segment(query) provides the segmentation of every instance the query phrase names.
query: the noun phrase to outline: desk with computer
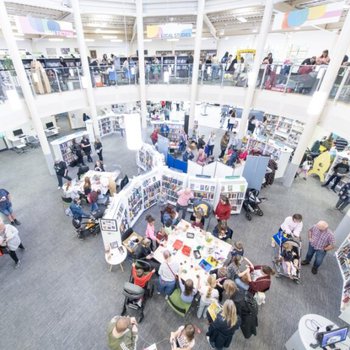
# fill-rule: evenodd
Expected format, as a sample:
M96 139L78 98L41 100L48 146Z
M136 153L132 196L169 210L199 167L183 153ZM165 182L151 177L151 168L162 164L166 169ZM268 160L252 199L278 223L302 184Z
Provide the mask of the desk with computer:
M24 134L22 129L18 129L13 131L13 136L11 135L6 137L8 141L10 141L13 148L20 153L24 152L24 150L26 146L26 135Z
M56 127L53 122L49 122L47 123L46 124L46 129L44 129L45 133L47 137L51 137L59 134L59 127Z
M309 314L302 317L299 322L298 329L286 343L285 346L287 350L309 350L316 349L331 350L329 349L338 350L350 350L350 339L348 336L348 327L339 327L331 321L319 315L313 314Z

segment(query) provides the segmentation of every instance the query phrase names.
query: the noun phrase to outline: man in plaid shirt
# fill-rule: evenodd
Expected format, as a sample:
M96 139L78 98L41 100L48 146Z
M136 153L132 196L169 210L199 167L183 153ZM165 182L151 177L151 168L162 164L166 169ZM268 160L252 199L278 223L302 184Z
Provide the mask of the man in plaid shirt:
M312 274L317 274L318 269L322 262L327 252L335 248L335 237L332 231L329 230L328 225L325 221L320 221L311 227L308 232L309 244L308 250L307 254L305 258L301 263L303 265L308 265L315 254L315 258L314 263L312 269Z

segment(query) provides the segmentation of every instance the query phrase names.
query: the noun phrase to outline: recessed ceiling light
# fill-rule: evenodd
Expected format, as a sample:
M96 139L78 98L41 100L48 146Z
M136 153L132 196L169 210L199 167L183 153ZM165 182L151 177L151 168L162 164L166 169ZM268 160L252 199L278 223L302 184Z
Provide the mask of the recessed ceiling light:
M109 41L114 42L123 42L123 40L121 39L112 39Z
M17 41L25 41L25 39L23 38L18 38L18 37L14 39Z
M117 39L117 36L105 35L103 35L102 38L105 39Z
M96 40L94 39L87 38L86 37L85 42L93 42Z
M171 42L175 42L180 40L177 38L169 38L171 39L167 39L167 41Z
M209 38L205 37L202 37L202 40L207 40Z
M247 21L247 19L241 16L236 18L238 19L237 20L242 23L246 23Z
M152 42L152 39L144 39L144 42Z
M54 42L61 42L64 40L61 38L50 38L47 40Z
M257 33L259 31L257 29L253 29L252 31L253 33Z

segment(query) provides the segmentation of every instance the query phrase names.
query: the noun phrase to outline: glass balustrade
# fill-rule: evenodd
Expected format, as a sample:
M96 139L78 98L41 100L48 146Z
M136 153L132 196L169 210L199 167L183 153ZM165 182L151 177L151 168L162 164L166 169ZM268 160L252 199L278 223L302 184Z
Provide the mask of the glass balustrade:
M258 75L256 88L273 91L311 95L319 89L328 66L316 65L312 66L284 64L272 64L270 65L261 65ZM26 72L33 92L36 95L69 91L84 88L86 84L80 67L56 67L34 71L27 68ZM204 64L199 66L198 77L198 84L209 85L232 86L246 88L248 84L248 79L252 66L244 64L235 64L228 67L221 64ZM146 63L145 68L145 80L147 85L156 84L191 84L192 79L193 65L189 64L160 64ZM92 83L94 88L113 86L139 84L139 71L137 65L130 65L116 69L112 66L90 66L90 75ZM329 97L331 99L350 103L350 67L345 66L340 68ZM17 91L19 96L23 96L21 88L14 70L2 70L0 74L0 102L5 102L8 98L6 91Z

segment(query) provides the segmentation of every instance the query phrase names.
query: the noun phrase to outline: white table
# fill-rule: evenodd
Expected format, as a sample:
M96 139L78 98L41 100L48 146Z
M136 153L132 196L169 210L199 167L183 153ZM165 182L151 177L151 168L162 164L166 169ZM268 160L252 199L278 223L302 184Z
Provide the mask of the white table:
M112 271L113 266L118 265L120 265L122 271L124 272L123 266L122 264L125 260L127 256L127 250L124 246L120 246L120 247L114 249L110 249L109 251L105 253L105 259L106 261L110 266L109 270ZM121 251L122 249L122 253Z
M286 343L285 346L287 350L302 350L323 349L320 347L311 347L310 344L316 344L317 342L314 335L316 331L316 326L320 327L319 333L325 331L325 327L330 325L334 325L333 329L340 328L335 323L329 320L322 316L315 314L308 314L303 316L300 320L298 325L298 329ZM344 350L348 350L350 347L350 340L348 336L345 342L335 344L335 349ZM329 349L329 347L326 348Z
M163 254L163 250L168 250L173 254L172 259L176 260L180 265L180 270L187 270L181 274L184 279L192 279L195 283L200 275L201 283L204 286L208 274L199 264L202 259L207 259L210 255L220 262L218 266L211 268L214 269L221 267L232 247L231 245L211 235L211 242L207 242L206 239L207 233L199 228L193 228L190 223L182 219L170 236L169 235L168 242L163 246L159 246L154 253L154 258L161 263L164 261ZM173 248L173 245L176 240L181 240L183 243L191 248L191 252L190 256L187 256L182 253L182 248L177 251ZM200 250L201 258L196 260L192 252L201 246ZM192 232L195 234L194 238L188 238L186 235L187 232Z

